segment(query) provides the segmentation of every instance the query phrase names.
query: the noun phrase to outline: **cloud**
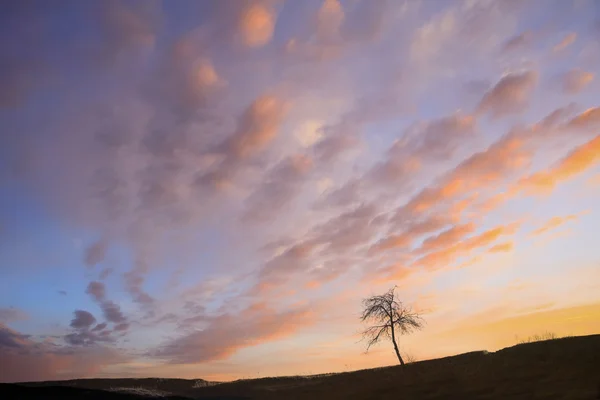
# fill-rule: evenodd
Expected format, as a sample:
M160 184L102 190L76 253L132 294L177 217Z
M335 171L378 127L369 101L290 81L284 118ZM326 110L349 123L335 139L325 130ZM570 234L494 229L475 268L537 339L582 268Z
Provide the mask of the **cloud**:
M85 330L81 330L72 333L66 334L64 337L65 342L69 345L74 346L86 346L86 347L95 345L99 343L112 343L115 341L113 337L110 336L111 331L103 331L98 333L91 331Z
M340 31L345 16L343 8L341 4L338 0L324 0L317 14L317 37L323 42L331 42L339 39Z
M491 247L488 251L491 253L497 253L508 252L512 251L514 247L514 243L512 242L505 242L503 243L497 244Z
M327 221L314 227L311 233L312 241L320 246L323 246L323 252L338 254L344 254L368 244L372 237L379 227L377 218L379 210L378 206L374 204L362 204L357 207L331 218Z
M72 320L70 324L71 327L77 329L89 329L96 321L95 317L87 311L83 310L77 310L73 312L75 316Z
M446 117L413 125L406 131L402 137L391 146L387 153L387 160L376 165L366 176L369 181L373 180L379 183L388 183L388 184L405 182L421 168L421 164L431 164L435 162L441 162L450 158L461 144L475 136L476 128L476 120L470 116L457 113Z
M336 125L323 127L323 139L319 140L314 146L315 157L317 161L317 165L328 165L336 161L344 154L358 147L360 142L357 136L357 130L356 126L349 126L343 121Z
M541 171L524 178L519 181L519 187L529 193L536 194L546 194L551 193L557 184L572 178L582 173L596 164L600 161L600 136L596 136L595 138L582 145L578 146L552 167L545 171Z
M577 38L577 34L574 32L570 32L559 42L553 47L553 52L557 53L562 51L568 47L575 42Z
M246 200L247 208L242 218L248 221L265 221L274 217L293 200L293 197L299 193L305 180L306 175L310 172L313 167L313 162L308 156L302 155L295 155L285 159L273 167L266 174L264 181Z
M512 73L505 76L489 91L485 94L477 107L478 113L487 113L493 118L499 118L511 114L523 112L529 105L529 101L538 80L538 74L534 71L526 71L518 73Z
M29 318L28 314L24 311L17 308L11 307L7 308L5 307L0 307L0 323L9 323L26 320Z
M592 82L594 78L594 74L584 71L580 69L572 69L565 73L562 77L562 88L564 93L569 94L575 94L580 92Z
M161 17L159 2L152 0L145 2L132 3L114 0L110 0L95 4L90 4L75 8L66 3L53 7L37 2L31 2L11 7L4 12L0 24L4 28L1 33L4 38L0 43L0 52L4 58L0 70L0 77L3 89L0 95L0 107L17 108L25 105L31 93L41 88L49 87L66 78L67 73L61 67L59 59L68 59L78 68L90 72L114 65L119 58L129 55L139 49L153 45ZM66 12L89 22L86 33L91 34L83 50L80 36L66 37L62 34L63 19L59 16ZM53 12L59 9L59 15Z
M435 215L419 219L418 218L409 220L410 222L406 223L399 234L394 234L379 240L369 250L371 254L396 248L407 249L417 240L423 236L440 230L449 224L448 219Z
M19 348L26 344L28 340L28 335L23 335L9 328L2 324L0 324L0 349L7 348Z
M439 205L478 189L488 188L496 182L505 180L528 164L531 157L531 152L526 146L525 138L522 131L514 130L504 135L485 150L473 154L447 173L432 186L424 188L415 195L405 204L397 210L394 219L398 221L432 210Z
M192 118L207 112L210 107L220 99L221 91L226 87L227 82L219 73L205 47L203 40L191 35L179 38L169 49L160 67L155 73L154 79L148 82L149 91L155 101L160 99L159 104L166 101L178 115L187 118ZM151 146L169 145L168 138L161 135L147 137L146 145Z
M452 265L461 257L468 257L474 252L490 245L502 236L513 235L519 227L519 223L513 223L506 225L501 225L487 230L481 233L456 242L448 247L443 248L429 253L415 260L412 264L431 270L435 270L439 268Z
M90 295L95 301L100 302L104 300L106 295L105 290L105 285L102 283L97 281L93 281L88 284L88 286L86 289L86 293Z
M127 319L121 311L119 306L115 303L111 301L103 301L101 304L103 314L107 321L112 322L116 324L120 324L125 323Z
M103 34L103 46L100 51L104 59L109 62L114 62L133 50L140 48L153 46L161 19L159 2L152 0L146 2L130 3L114 0L109 0L101 3L97 14L100 21L100 28Z
M9 368L0 368L0 382L14 382L37 381L80 378L98 374L104 367L126 361L130 358L122 352L99 345L93 345L82 347L60 346L48 341L42 342L35 342L27 336L0 324L0 358Z
M16 108L24 105L31 92L46 82L51 72L44 49L34 38L38 35L49 35L49 27L44 22L44 13L40 8L29 7L23 3L6 8L0 17L0 33L3 38L0 42L0 51L3 61L0 65L0 85L3 89L0 95L0 108Z
M520 34L513 37L505 42L502 51L505 52L510 52L523 49L528 46L531 42L533 38L533 33L529 31L525 31Z
M402 137L394 142L387 151L383 161L378 162L365 173L362 177L351 180L334 190L329 191L325 197L316 203L315 208L322 208L346 206L357 202L361 192L367 192L375 190L385 190L389 187L397 191L407 187L417 179L420 173L437 163L441 163L452 158L461 144L475 136L477 129L476 120L472 117L458 112L452 115L433 120L416 123L410 126L403 132Z
M35 341L44 325L34 324L33 336L2 330L6 348L26 349L21 356L14 351L8 360L25 368L39 358L40 376L76 376L85 372L100 373L109 352L126 354L131 346L154 358L127 367L127 373L142 374L142 364L159 371L160 362L191 363L225 359L242 349L280 339L304 341L301 328L326 319L317 329L340 329L332 315L313 308L313 299L325 296L344 314L342 296L350 303L391 280L407 286L407 298L447 276L450 283L466 274L488 274L496 268L478 268L481 260L503 261L489 253L511 252L516 228L509 224L526 205L519 181L545 164L556 149L567 149L598 134L600 115L595 107L577 115L586 76L571 60L564 59L565 84L554 93L535 93L538 79L555 73L529 21L546 26L530 4L500 1L466 2L420 7L414 2L329 0L294 4L268 0L193 2L182 7L159 2L113 2L53 10L34 2L45 28L38 29L35 18L0 18L2 70L10 80L0 103L21 109L3 110L0 116L12 137L0 141L0 159L6 154L25 165L19 174L1 174L2 188L21 207L30 207L20 197L34 195L37 221L60 235L66 232L95 239L85 249L77 248L83 269L74 275L98 308L91 314L72 303L64 312L76 311L69 329L43 343ZM57 262L28 242L29 226L18 226L18 234L7 236L16 260L39 256L58 266L68 250L60 247ZM598 149L591 147L570 163L561 161L540 173L551 173L555 183L594 165ZM86 22L70 37L64 35L64 15ZM202 374L222 367L222 363L184 367ZM2 322L16 321L13 311L0 310ZM529 121L547 108L554 111L535 124ZM76 371L76 362L90 356L90 364ZM118 300L110 289L122 289L128 298ZM464 92L465 82L478 83L468 96ZM69 296L56 301L77 300L69 287ZM35 235L47 235L47 229L36 229ZM263 346L249 351L262 356ZM577 41L588 40L583 30Z
M565 126L566 129L571 129L580 131L586 133L600 127L600 107L596 107L588 109L582 113L572 118Z
M418 250L420 252L428 252L436 249L449 247L453 245L474 232L476 227L473 222L460 225L456 225L436 235L426 238L421 246Z
M238 170L242 165L242 161L264 149L275 139L287 108L286 103L277 97L270 95L262 95L253 101L238 119L236 131L217 147L217 152L223 156L223 160L219 165L217 169L201 176L200 182L208 182L217 187L229 184Z
M269 43L273 35L277 16L274 9L266 2L256 1L251 1L246 3L240 14L238 27L241 38L243 44L249 47L261 47Z
M295 333L312 322L312 313L306 308L291 308L285 311L279 312L269 307L265 304L258 303L249 306L237 314L222 314L214 318L206 328L183 336L166 343L150 355L166 360L171 363L197 363L225 359L241 349L258 345L262 343L286 337ZM241 325L244 329L240 330Z
M574 215L568 215L563 217L559 216L552 217L541 226L532 232L532 235L537 236L543 234L560 226L569 221L576 220L579 216L572 214Z
M100 240L91 245L86 249L84 259L85 263L88 267L92 267L100 263L104 260L107 248L107 244L104 241Z
M104 317L107 321L117 325L122 324L127 322L127 319L121 310L119 305L106 298L106 291L104 283L96 281L93 281L88 284L86 291L100 307Z
M107 323L98 323L92 330L93 332L100 331L104 330L107 326Z
M133 298L134 301L144 306L151 306L154 302L154 298L144 291L143 287L144 279L143 273L146 272L144 266L142 268L125 273L125 282L128 289Z
M271 282L281 283L280 279L308 268L307 262L315 249L315 242L306 241L306 242L297 243L285 250L285 251L266 262L263 268L260 272L261 280L260 285L271 285Z

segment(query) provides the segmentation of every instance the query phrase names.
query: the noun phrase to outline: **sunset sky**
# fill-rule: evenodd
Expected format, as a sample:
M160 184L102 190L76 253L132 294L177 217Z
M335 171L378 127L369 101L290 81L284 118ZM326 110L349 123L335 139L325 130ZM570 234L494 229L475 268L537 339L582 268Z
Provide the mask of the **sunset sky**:
M365 354L359 318L362 298L396 286L399 299L425 316L424 330L398 339L402 352L420 360L475 350L495 350L547 331L560 336L600 333L600 2L592 0L288 0L122 1L14 0L0 6L0 382L85 377L174 377L218 380L345 371L397 363L392 345L385 342Z

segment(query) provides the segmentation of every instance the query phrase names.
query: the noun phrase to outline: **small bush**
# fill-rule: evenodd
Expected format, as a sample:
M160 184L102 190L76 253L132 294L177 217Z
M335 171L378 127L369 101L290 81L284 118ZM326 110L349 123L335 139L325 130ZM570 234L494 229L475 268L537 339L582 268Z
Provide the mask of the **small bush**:
M559 337L553 332L552 332L547 331L540 334L536 334L525 339L519 340L518 339L518 344L523 344L537 342L551 340L558 339Z
M410 352L404 351L403 353L402 351L402 356L405 362L406 363L408 364L413 363L418 361L417 357L412 353Z
M108 391L116 392L133 394L148 397L166 397L170 395L170 393L148 388L140 387L111 387Z

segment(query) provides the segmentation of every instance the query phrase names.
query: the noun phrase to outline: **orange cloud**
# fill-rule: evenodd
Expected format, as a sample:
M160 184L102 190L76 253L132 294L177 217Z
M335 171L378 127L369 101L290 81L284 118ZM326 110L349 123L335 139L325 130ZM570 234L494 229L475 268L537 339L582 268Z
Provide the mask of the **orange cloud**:
M450 247L468 235L474 232L476 227L474 223L467 223L462 225L456 225L449 229L442 232L435 236L428 237L423 243L421 247L417 250L420 252L426 252L441 248Z
M310 281L306 283L305 286L306 289L316 289L320 287L321 285L321 283L317 281Z
M535 194L549 194L559 182L565 181L580 174L600 161L600 135L588 142L574 149L556 165L548 170L539 172L523 179L519 183L520 187L529 192Z
M492 246L487 252L494 253L510 252L512 251L514 247L514 243L512 242L504 242L506 243L502 243Z
M345 17L344 11L342 6L338 0L325 0L318 12L317 17L317 34L320 39L326 41L334 40L338 38L340 29Z
M187 334L166 343L158 351L151 353L152 356L168 360L173 363L196 363L227 358L242 348L254 346L294 334L303 327L314 322L314 314L305 307L295 307L282 312L277 312L263 303L254 303L237 314L224 314L210 319L210 323L205 329ZM238 328L243 326L243 332Z
M238 27L242 40L243 44L249 47L261 47L270 42L274 32L276 17L275 11L267 5L261 2L251 2L248 6L243 9L240 18Z
M449 198L472 192L482 187L487 187L495 182L506 178L512 173L521 169L528 164L531 158L531 152L525 147L526 141L519 134L510 132L484 151L476 153L462 162L453 170L436 186L424 189L414 197L399 211L400 215L407 213L423 212L441 203L446 202Z
M471 238L466 241L462 244L462 249L469 251L489 245L501 236L514 234L518 228L520 224L518 223L513 223L508 225L499 226L486 231L479 235Z
M593 73L584 71L576 68L571 70L564 74L562 78L562 87L564 92L568 94L575 94L581 91L593 81L594 77Z
M597 129L600 125L600 107L589 108L589 109L571 119L565 126L568 129L574 129L584 131Z
M228 143L230 150L238 157L243 158L262 149L275 138L280 123L286 109L284 102L274 96L264 95L255 100L250 106L241 118L238 130Z
M566 35L562 40L553 47L553 51L555 52L559 52L563 50L569 46L574 43L577 38L577 34L575 32L571 32Z
M563 217L557 216L551 218L545 223L540 227L532 232L532 235L536 236L545 233L558 227L569 221L575 220L579 217L576 215L568 215Z
M499 226L488 230L478 235L468 238L463 241L458 242L449 247L436 251L430 253L416 260L413 264L424 267L428 269L436 269L445 265L451 265L460 257L464 257L468 256L475 251L481 248L488 246L502 236L514 234L520 225L519 223L511 223L513 224Z

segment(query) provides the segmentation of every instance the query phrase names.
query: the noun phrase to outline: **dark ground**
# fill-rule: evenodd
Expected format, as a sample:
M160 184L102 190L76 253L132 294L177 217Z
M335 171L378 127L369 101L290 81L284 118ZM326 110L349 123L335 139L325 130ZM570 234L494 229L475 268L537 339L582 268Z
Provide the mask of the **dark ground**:
M600 335L550 340L542 342L522 344L492 353L474 352L456 356L413 363L402 368L398 366L344 373L321 377L289 377L257 379L231 382L203 388L192 388L195 381L174 379L100 379L35 383L16 385L0 385L0 399L88 399L133 400L145 397L99 390L117 387L141 387L169 392L172 400L184 397L202 399L308 399L312 400L325 399L461 399L507 399L600 400Z

